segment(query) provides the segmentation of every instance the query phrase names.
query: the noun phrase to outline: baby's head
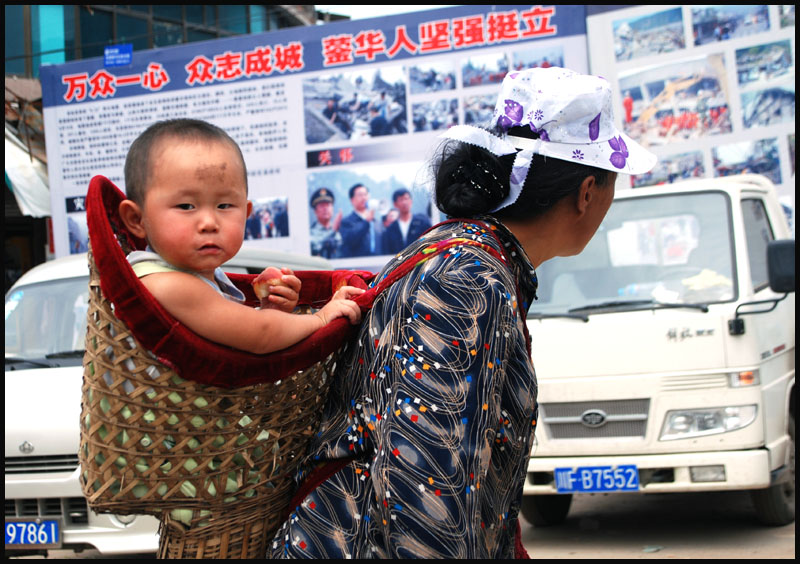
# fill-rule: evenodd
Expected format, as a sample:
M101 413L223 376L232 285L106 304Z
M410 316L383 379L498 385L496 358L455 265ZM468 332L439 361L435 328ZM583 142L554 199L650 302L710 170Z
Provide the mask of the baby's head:
M247 176L242 154L235 142L220 128L199 120L179 119L154 124L135 140L126 159L125 170L127 199L120 203L119 213L129 232L138 237L146 239L150 247L173 266L213 278L214 269L233 257L242 245L246 220L253 207L247 199Z
M237 156L241 166L245 188L247 189L247 175L245 163L239 146L223 129L201 120L182 118L158 122L152 125L136 138L129 149L124 166L125 188L127 197L141 206L143 205L149 182L156 166L163 163L157 158L161 143L168 140L179 143L204 143L209 144L224 143L230 145Z

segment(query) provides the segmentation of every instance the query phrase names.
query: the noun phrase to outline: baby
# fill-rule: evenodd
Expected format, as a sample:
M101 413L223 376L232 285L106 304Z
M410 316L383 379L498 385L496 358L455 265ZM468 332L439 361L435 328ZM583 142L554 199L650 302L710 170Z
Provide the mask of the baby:
M126 199L120 203L119 214L128 230L148 242L148 250L131 253L129 261L147 289L171 315L197 334L212 341L257 354L273 352L295 344L338 317L347 317L353 325L360 321L360 308L350 299L364 291L350 286L342 287L325 306L311 315L290 315L297 303L302 282L288 268L281 269L282 285L274 286L269 297L262 299L262 309L254 309L243 304L244 295L232 284L220 267L238 252L243 243L246 220L253 208L248 198L247 175L242 154L236 143L220 128L199 120L177 119L153 124L132 143L125 164Z

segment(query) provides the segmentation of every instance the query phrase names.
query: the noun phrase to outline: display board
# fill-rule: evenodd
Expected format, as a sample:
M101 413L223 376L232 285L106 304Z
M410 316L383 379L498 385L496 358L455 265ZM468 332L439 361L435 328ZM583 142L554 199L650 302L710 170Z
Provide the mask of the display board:
M626 132L658 155L659 163L649 174L629 177L632 187L669 183L694 177L716 177L749 172L764 174L777 185L778 193L793 227L795 200L795 28L793 5L658 5L633 7L588 15L587 24L591 71L612 81L619 121Z
M255 209L247 227L245 245L330 257L336 267L379 269L393 252L388 231L397 231L397 208L411 204L416 226L440 220L428 192L428 163L446 127L463 123L485 124L491 116L499 85L507 71L550 64L588 72L585 6L486 6L474 5L423 11L397 16L290 29L131 53L126 48L114 49L112 56L41 67L55 250L57 256L86 250L85 196L90 178L103 174L124 190L123 165L129 145L149 125L160 120L183 117L204 119L225 129L241 146L248 171L249 195ZM361 247L347 237L357 198L366 198L368 209L375 209L371 230L373 246ZM352 202L349 191L358 184L367 190L357 190ZM395 193L406 195L404 202L392 200Z

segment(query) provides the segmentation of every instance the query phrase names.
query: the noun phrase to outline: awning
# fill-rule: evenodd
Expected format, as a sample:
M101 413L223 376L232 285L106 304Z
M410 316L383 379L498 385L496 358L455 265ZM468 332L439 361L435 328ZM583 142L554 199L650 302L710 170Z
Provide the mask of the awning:
M6 126L5 135L5 174L22 214L34 217L44 217L51 216L51 204L48 177L45 165L35 158L31 159L27 150L11 131Z

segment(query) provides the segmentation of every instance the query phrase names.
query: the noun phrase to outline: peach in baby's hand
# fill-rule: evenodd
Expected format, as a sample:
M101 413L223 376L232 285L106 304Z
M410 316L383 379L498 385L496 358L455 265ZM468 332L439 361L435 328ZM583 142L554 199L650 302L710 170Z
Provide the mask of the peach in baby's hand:
M293 311L298 302L301 283L299 279L294 275L292 270L288 268L267 267L264 271L255 278L252 283L255 294L261 301L261 308L267 308L278 309L289 312Z

